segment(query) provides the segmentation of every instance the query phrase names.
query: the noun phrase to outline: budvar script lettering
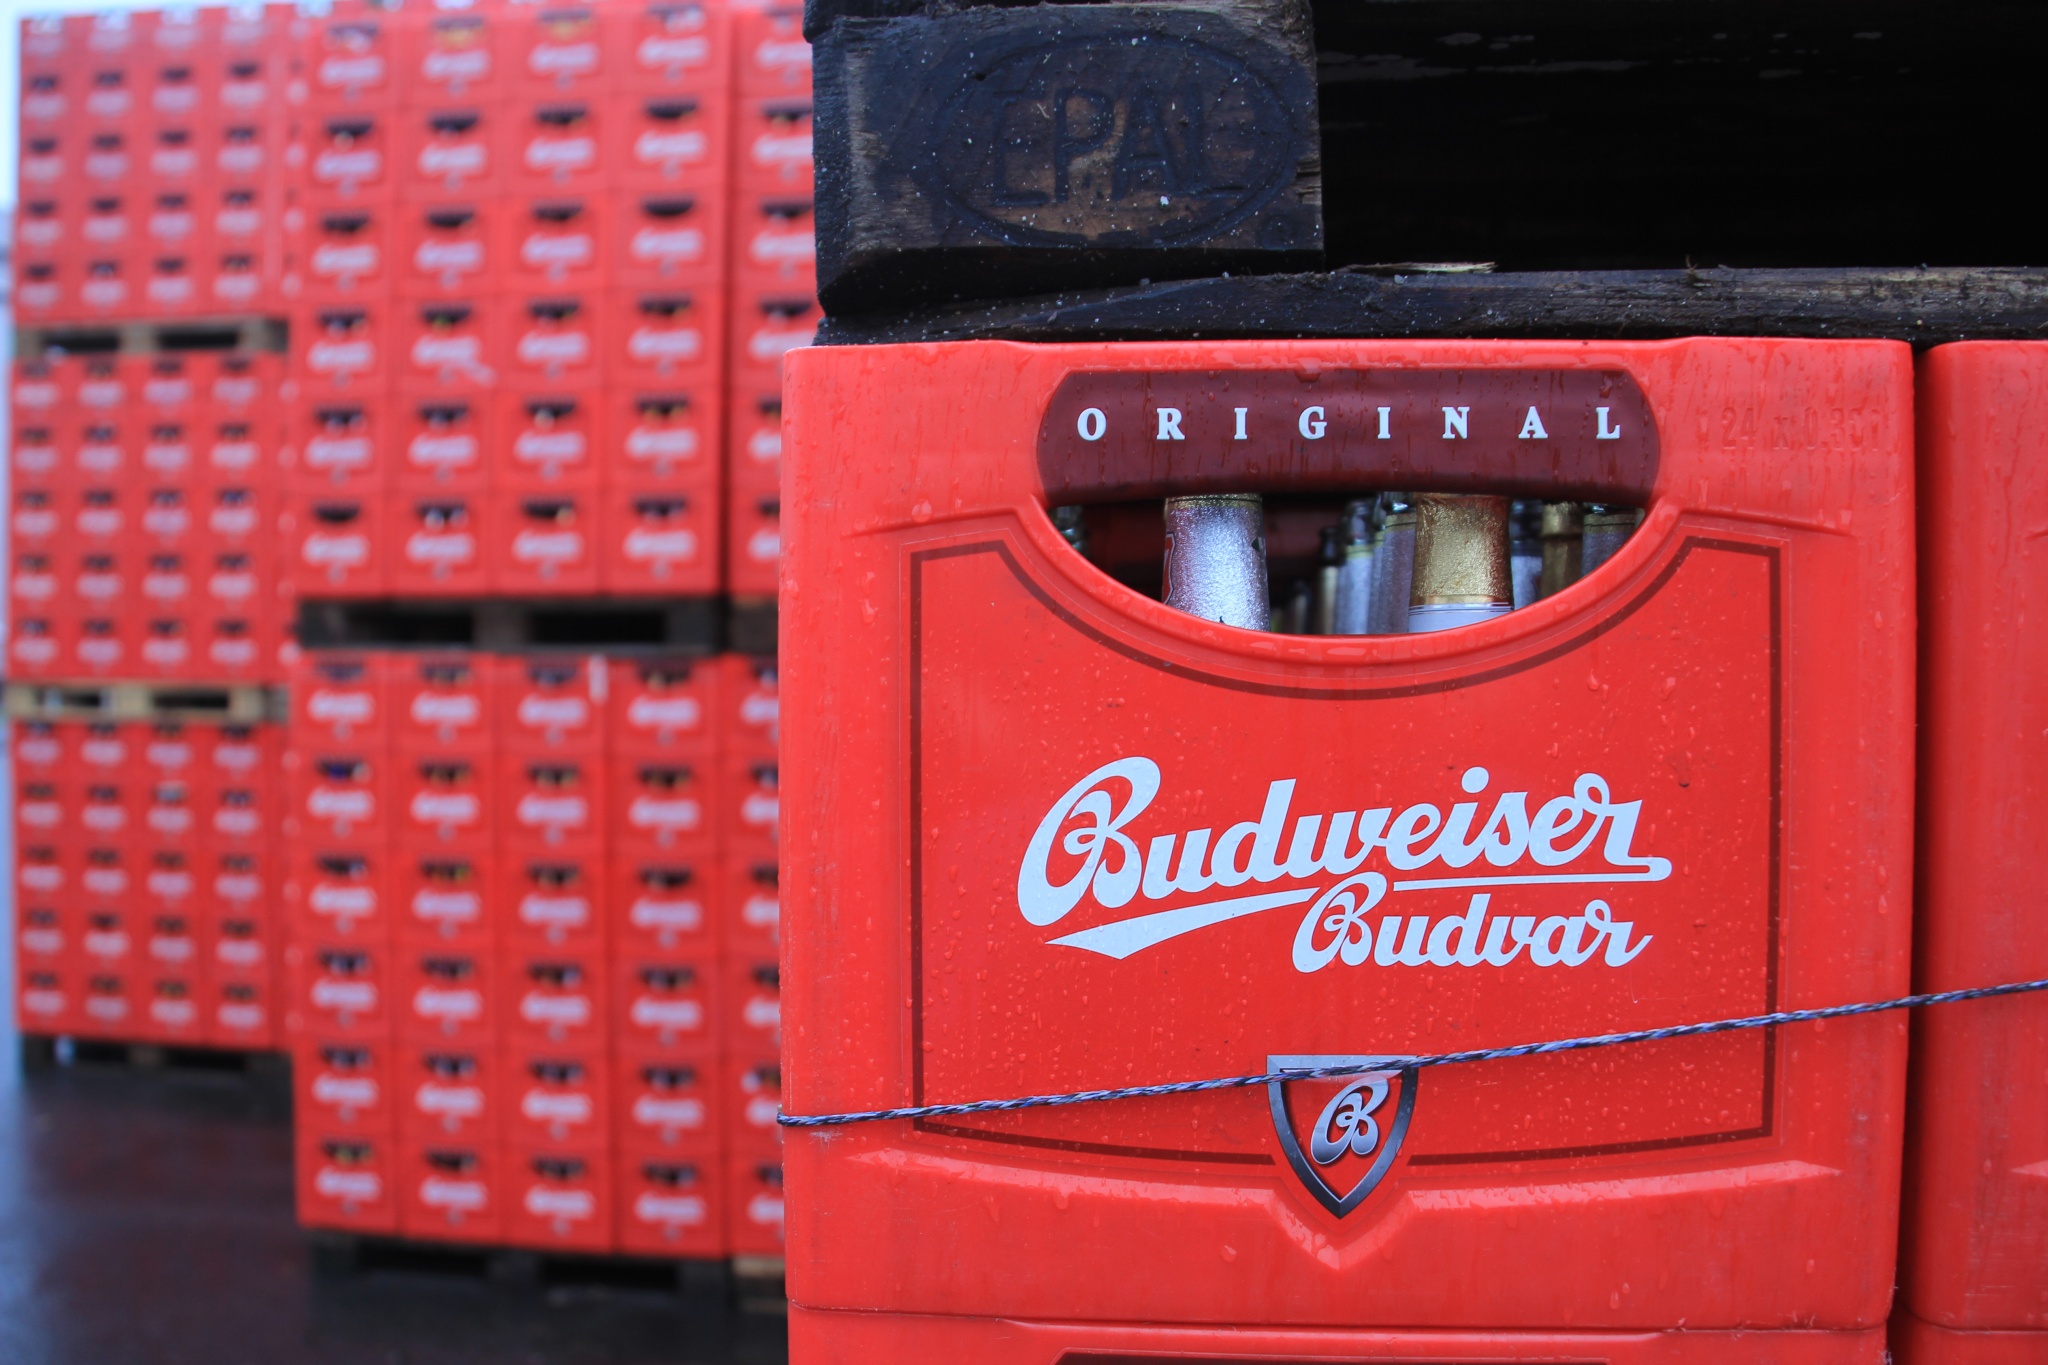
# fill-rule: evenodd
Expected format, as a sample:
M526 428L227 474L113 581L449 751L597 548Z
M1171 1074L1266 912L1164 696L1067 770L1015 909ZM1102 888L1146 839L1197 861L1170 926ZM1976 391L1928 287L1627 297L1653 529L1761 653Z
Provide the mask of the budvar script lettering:
M1672 875L1670 860L1634 851L1643 802L1614 800L1603 775L1582 773L1567 792L1536 801L1526 790L1499 793L1482 819L1480 799L1321 813L1294 814L1295 779L1271 781L1259 817L1216 829L1146 834L1135 825L1161 791L1161 769L1147 757L1126 757L1104 765L1077 782L1046 812L1028 845L1018 873L1017 905L1026 922L1043 928L1059 923L1085 901L1113 913L1144 903L1173 903L1055 938L1050 942L1119 959L1195 930L1280 907L1306 906L1292 944L1293 965L1310 973L1340 961L1349 966L1506 967L1522 959L1537 967L1628 964L1651 942L1601 898L1589 899L1578 914L1535 916L1494 912L1493 899L1503 887L1660 882ZM1390 892L1471 889L1464 913L1442 917L1376 913ZM1464 794L1479 799L1493 780L1485 768L1473 766L1460 779Z

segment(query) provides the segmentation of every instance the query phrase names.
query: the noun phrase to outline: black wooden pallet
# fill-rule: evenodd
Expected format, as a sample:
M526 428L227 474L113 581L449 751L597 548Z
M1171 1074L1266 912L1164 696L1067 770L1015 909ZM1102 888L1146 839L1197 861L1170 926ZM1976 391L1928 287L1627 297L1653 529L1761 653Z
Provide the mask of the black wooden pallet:
M501 652L570 651L692 653L710 654L722 650L733 635L759 636L759 607L712 597L651 597L531 598L315 600L301 603L297 639L306 648L468 648ZM773 625L767 630L772 652Z
M277 1074L287 1069L289 1063L283 1054L275 1051L78 1038L60 1035L21 1034L18 1042L23 1069L37 1070L63 1066L111 1067L155 1071L167 1070Z
M676 1293L689 1298L722 1298L750 1311L781 1311L781 1261L774 1259L770 1275L759 1258L706 1259L574 1254L518 1248L396 1238L322 1229L307 1233L309 1251L319 1272L332 1276L382 1272L397 1272L486 1281L536 1291L577 1288Z
M2048 335L2048 269L1737 269L1504 273L1410 266L1375 270L1204 279L1049 295L909 313L830 316L819 331L820 344L867 344L984 339L1028 341L1131 341L1203 338L1548 338L1610 340L1706 335L1895 339L1922 346L1967 339L2011 339Z
M38 323L19 326L15 334L15 357L25 359L57 354L144 354L214 350L281 351L285 348L286 326L284 319L254 315L180 319L126 320L97 323Z

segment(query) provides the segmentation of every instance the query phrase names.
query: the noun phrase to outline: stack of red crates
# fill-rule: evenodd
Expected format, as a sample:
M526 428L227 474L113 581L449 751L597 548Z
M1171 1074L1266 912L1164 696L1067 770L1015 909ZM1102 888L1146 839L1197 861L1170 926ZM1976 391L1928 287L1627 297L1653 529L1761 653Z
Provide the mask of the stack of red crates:
M728 16L722 5L647 1L598 7L487 3L442 9L345 10L301 22L307 101L301 120L304 167L293 206L292 349L300 400L286 454L294 490L287 531L300 592L321 597L711 593L719 589L721 385L730 48Z
M285 635L271 531L276 509L273 464L282 429L278 356L237 351L192 351L134 355L87 355L16 361L11 387L15 428L11 460L9 676L19 679L139 678L253 682L281 679Z
M626 658L549 654L310 652L295 680L288 786L292 992L301 1219L309 1225L556 1250L690 1256L780 1252L779 1067L773 667L739 658Z
M277 1043L272 977L279 953L271 910L278 727L211 724L17 720L14 725L17 1005L21 1029L41 1035L262 1049Z
M244 6L33 18L22 25L16 315L30 323L253 314L275 311L282 265L283 106L289 74L286 7Z
M780 559L781 358L788 350L812 342L820 316L816 298L815 219L811 55L802 33L800 4L739 8L734 14L735 90L730 362L728 396L727 586L737 596L773 596Z

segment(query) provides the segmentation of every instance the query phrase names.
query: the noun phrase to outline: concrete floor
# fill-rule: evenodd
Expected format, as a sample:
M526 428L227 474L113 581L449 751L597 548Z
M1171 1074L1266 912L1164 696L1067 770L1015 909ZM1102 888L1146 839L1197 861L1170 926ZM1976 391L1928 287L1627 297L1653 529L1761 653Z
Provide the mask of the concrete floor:
M785 1356L781 1318L736 1310L715 1293L683 1297L661 1284L569 1283L554 1273L529 1286L494 1282L472 1261L316 1271L307 1240L293 1222L287 1087L280 1076L183 1070L144 1071L88 1064L22 1072L12 1034L0 1029L0 1330L0 1360L17 1365L583 1365L780 1362Z

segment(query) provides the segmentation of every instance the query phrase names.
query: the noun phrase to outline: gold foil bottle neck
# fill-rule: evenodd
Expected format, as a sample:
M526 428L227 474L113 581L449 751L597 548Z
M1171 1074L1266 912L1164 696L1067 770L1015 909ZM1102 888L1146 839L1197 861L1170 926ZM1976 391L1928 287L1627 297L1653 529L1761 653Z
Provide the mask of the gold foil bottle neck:
M1584 505L1576 502L1553 502L1544 504L1541 526L1542 566L1538 598L1548 598L1576 582L1582 574L1582 540Z
M1513 607L1510 537L1511 502L1506 496L1422 494L1413 499L1416 533L1414 564L1409 603L1411 607L1464 605Z

